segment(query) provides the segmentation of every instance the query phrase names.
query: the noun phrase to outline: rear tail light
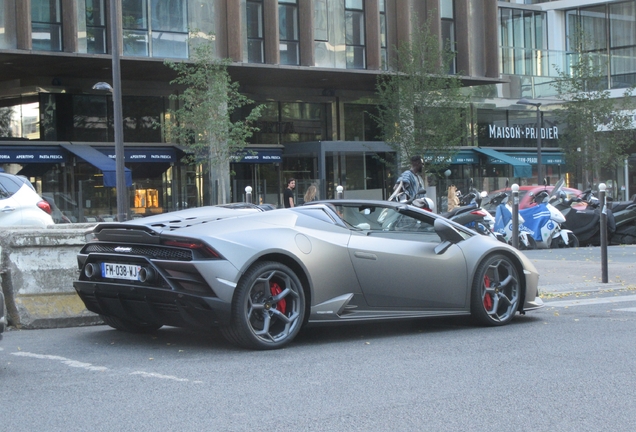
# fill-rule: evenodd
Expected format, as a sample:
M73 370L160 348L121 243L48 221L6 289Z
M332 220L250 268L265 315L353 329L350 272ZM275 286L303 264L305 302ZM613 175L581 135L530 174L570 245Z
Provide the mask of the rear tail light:
M483 210L480 209L478 210L471 211L471 214L478 216L484 217L488 215L488 213Z
M47 201L43 200L42 200L37 203L37 205L38 207L45 212L50 215L51 213L51 209L50 205Z
M221 259L220 254L215 250L206 244L200 241L192 239L185 239L183 240L163 240L162 244L166 246L171 246L176 247L185 248L198 251L201 254L206 258L213 259Z

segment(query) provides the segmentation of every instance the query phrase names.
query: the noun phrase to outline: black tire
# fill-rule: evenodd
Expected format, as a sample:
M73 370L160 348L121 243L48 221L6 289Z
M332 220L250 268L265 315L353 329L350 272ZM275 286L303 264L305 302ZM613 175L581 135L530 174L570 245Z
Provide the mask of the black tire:
M158 330L163 325L154 323L146 323L128 320L117 317L104 315L99 315L105 323L111 327L118 330L134 333L152 333Z
M577 237L572 233L568 233L568 244L564 246L571 248L575 248L579 247L579 241Z
M518 310L521 297L521 286L517 269L511 258L498 254L485 258L478 267L473 283L471 297L471 313L473 318L478 324L490 326L501 326L510 322Z
M526 247L526 245L523 241L521 237L520 237L518 242L519 248L519 250L535 250L537 246L536 244L536 240L531 236L530 235L526 235L527 240L528 244Z
M305 298L302 285L296 274L288 267L278 262L260 262L251 267L243 276L237 285L233 299L231 320L230 325L221 328L221 333L229 342L245 348L265 350L282 348L291 342L301 329L305 313Z

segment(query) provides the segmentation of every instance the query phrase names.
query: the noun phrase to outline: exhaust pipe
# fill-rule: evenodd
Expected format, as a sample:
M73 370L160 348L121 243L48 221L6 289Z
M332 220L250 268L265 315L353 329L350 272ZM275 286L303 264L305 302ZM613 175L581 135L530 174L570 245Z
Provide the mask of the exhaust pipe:
M139 281L142 282L150 282L154 281L156 276L156 272L151 268L142 267L139 271Z
M91 278L95 275L99 273L99 265L94 263L89 263L85 265L84 272L85 276L90 279Z

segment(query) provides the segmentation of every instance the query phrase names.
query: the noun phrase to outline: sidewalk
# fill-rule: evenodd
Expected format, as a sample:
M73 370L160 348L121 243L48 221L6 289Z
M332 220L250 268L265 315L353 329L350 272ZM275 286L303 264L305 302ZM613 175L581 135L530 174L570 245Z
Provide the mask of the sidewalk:
M589 247L522 251L532 262L539 271L539 287L542 292L552 293L579 292L618 289L636 288L636 245L608 246L608 283L602 283L601 247Z

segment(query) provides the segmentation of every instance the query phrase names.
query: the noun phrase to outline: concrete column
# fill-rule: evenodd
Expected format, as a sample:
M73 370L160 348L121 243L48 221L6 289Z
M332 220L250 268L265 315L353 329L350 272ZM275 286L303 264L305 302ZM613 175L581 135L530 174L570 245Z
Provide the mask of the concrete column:
M265 63L270 64L280 64L279 32L278 13L278 0L264 0L263 10L264 25Z
M386 0L385 3L386 30L387 34L386 36L387 40L387 60L390 68L395 63L396 57L396 48L398 45L398 39L397 32L398 28L397 17L397 0Z
M241 32L242 25L241 2L240 0L227 0L226 6L227 8L227 54L234 62L243 62L243 40Z
M420 2L425 5L425 9L422 13L418 13L418 17L419 17L422 24L430 19L430 29L431 33L437 37L440 42L441 47L441 9L439 0L425 0L424 2Z
M411 25L410 0L395 0L395 21L396 25L395 34L396 37L395 44L398 48L401 43L410 41Z
M381 66L380 27L379 10L379 0L366 0L365 5L365 25L366 64L367 69L372 70L379 70Z
M62 25L63 47L63 52L78 52L78 20L77 14L78 12L76 0L61 0L62 14Z
M455 0L455 26L456 48L458 50L456 58L457 64L457 71L462 71L463 74L471 76L471 61L470 56L471 52L470 45L471 47L470 38L479 38L479 35L471 33L470 25L469 0Z
M15 7L16 33L17 49L30 50L32 49L32 36L31 13L31 0L17 0Z
M499 76L499 60L500 56L499 43L499 37L498 28L499 24L498 19L498 8L496 0L487 0L479 4L481 4L484 10L485 39L483 44L485 59L485 77L498 78Z
M314 34L314 0L300 0L298 7L299 18L300 58L300 66L315 66Z

